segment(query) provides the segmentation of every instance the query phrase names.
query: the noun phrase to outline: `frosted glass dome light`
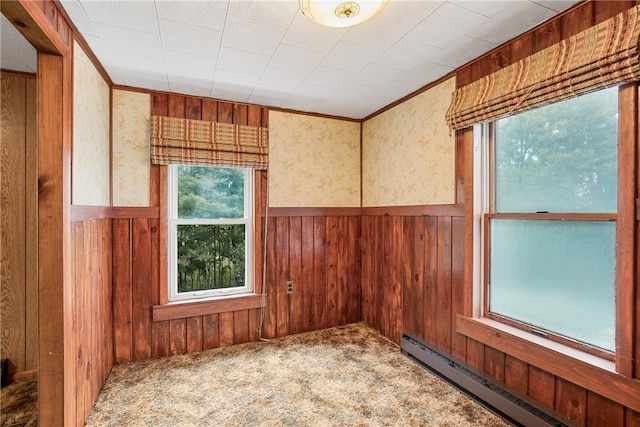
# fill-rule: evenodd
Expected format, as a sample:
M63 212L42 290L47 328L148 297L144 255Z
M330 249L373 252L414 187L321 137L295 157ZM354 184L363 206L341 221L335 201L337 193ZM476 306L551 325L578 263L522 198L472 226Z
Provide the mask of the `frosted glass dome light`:
M388 0L361 0L357 1L325 0L299 0L299 5L302 12L306 17L319 24L329 27L343 28L359 24L371 18L383 8Z

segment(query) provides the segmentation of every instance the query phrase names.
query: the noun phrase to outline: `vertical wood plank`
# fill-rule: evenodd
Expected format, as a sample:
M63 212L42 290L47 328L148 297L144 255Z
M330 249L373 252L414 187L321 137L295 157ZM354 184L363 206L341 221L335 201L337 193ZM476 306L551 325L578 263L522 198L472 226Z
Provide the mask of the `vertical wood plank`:
M202 117L202 120L209 121L217 121L218 111L218 105L217 101L205 97L202 101L202 109L201 113Z
M498 381L503 382L505 374L505 354L500 351L488 346L485 346L484 371L486 373Z
M559 413L582 425L586 425L587 395L587 391L583 388L560 378L556 378L556 385L555 408Z
M132 350L133 360L144 360L151 357L151 314L149 308L152 304L151 297L151 257L149 221L143 218L141 219L132 219L132 297L133 301L132 316L132 325L133 343Z
M313 330L314 317L313 319L314 289L314 221L313 217L306 216L301 218L301 266L300 283L298 286L301 290L302 295L301 310L300 314L302 319L301 325L304 331L308 331Z
M412 301L422 296L418 293L416 276L413 272L414 270L413 261L415 257L414 235L418 234L415 228L415 217L408 216L403 218L402 254L404 259L402 266L402 310L401 312L403 325L402 330L417 335L414 319L420 315L416 311Z
M314 329L318 330L328 327L327 303L327 282L326 233L327 225L324 217L314 217L314 249L313 253L314 261L313 294L313 313Z
M414 233L412 237L413 241L412 275L411 279L413 291L412 297L409 303L413 305L414 318L413 319L413 328L415 335L425 340L425 328L426 318L431 315L425 311L425 269L427 248L425 247L426 239L426 224L424 216L413 217L413 227ZM430 247L428 252L433 252Z
M228 102L220 101L218 103L218 112L217 121L223 123L233 123L233 104Z
M455 324L457 313L465 313L465 299L467 295L465 290L468 286L465 280L465 221L463 217L452 217L451 242L451 316L450 320L451 330L451 352L452 356L460 360L464 359L466 351L466 337L456 331Z
M225 313L221 313L218 315L219 321L219 346L224 347L229 346L234 344L234 316L233 312L229 312Z
M172 117L181 118L185 118L185 99L187 97L175 94L170 94L168 98L168 116Z
M198 120L202 120L202 99L194 97L186 97L185 102L185 118L190 119Z
M9 358L9 373L21 372L26 369L26 356L25 352L26 336L25 331L26 307L26 242L25 205L26 201L25 186L26 177L25 172L26 124L26 82L24 78L2 74L1 79L2 107L1 123L2 127L1 173L2 215L1 232L2 261L1 314L2 332L0 336L2 347L2 357Z
M504 380L505 384L511 387L524 395L528 395L529 385L529 364L509 355L506 355L505 359Z
M115 361L118 363L132 361L132 295L131 278L130 227L130 219L113 219L113 302Z
M219 347L219 335L218 318L218 314L210 314L202 317L203 321L203 350L211 349Z
M276 259L277 272L274 287L277 302L276 309L276 326L277 336L281 337L289 334L289 315L290 305L289 296L286 292L285 285L289 275L289 250L288 246L289 240L289 217L278 217L276 220Z
M233 123L240 125L247 125L248 121L248 108L247 104L233 103Z
M545 371L533 366L529 366L529 381L528 396L552 409L555 409L555 376Z
M591 426L625 426L625 412L623 406L593 392L587 392L587 421L586 425Z
M267 304L265 308L265 313L264 322L262 326L262 336L266 338L272 338L276 336L277 332L277 306L278 302L276 293L275 284L278 276L277 267L277 260L280 256L276 251L276 242L277 222L276 218L270 217L267 223L267 237L266 280L265 284L267 296Z
M450 352L452 323L451 304L451 217L438 217L438 230L437 251L438 255L437 266L437 299L438 303L437 310L437 331L436 342L437 348L448 353Z
M338 297L338 276L337 267L339 230L338 219L334 216L326 217L326 243L325 247L326 253L326 275L327 327L334 327L338 325L339 316Z
M625 413L625 427L640 427L640 412L637 412L630 409L626 408Z
M402 282L403 278L402 267L404 258L402 253L403 221L401 216L390 217L389 240L391 244L387 254L390 282L390 286L385 296L387 315L387 322L388 337L399 345L402 335Z
M242 310L233 312L233 343L236 344L247 343L249 340L249 314L248 310Z
M383 327L384 319L382 315L383 305L385 295L383 292L385 282L385 278L388 273L388 268L385 261L385 241L388 237L386 222L387 217L377 216L374 219L375 223L374 228L374 235L373 239L374 247L373 251L375 263L373 270L373 280L372 285L374 293L373 320L373 326L379 331L384 331Z
M347 318L347 322L352 323L362 321L361 306L361 293L362 287L360 278L361 266L361 259L359 249L360 244L359 240L360 230L360 218L356 216L349 216L347 219L347 263L348 273L347 280L349 296L348 295Z
M186 353L198 352L203 350L203 316L194 316L186 319Z
M347 242L348 224L347 217L343 216L336 217L336 234L335 238L336 242L336 289L337 325L343 325L349 322L347 313L349 301L349 292L348 275L349 263L347 249Z
M186 319L173 319L169 321L169 337L170 341L169 356L185 354L187 346L186 341Z
M424 269L425 273L424 282L424 305L425 309L424 324L424 340L432 346L436 346L438 331L438 250L438 222L437 217L425 217L425 250Z
M170 355L170 344L169 321L159 321L152 323L152 356L155 358L165 357Z
M360 249L362 262L361 275L361 279L362 295L361 299L362 309L362 318L364 322L373 327L375 327L373 320L373 311L374 307L372 282L373 280L373 255L372 251L373 241L373 217L369 216L361 216L361 247Z
M484 357L485 353L484 348L484 344L470 338L467 338L467 346L466 363L473 368L481 372L484 368Z
M305 320L302 316L302 296L304 292L304 286L301 282L301 271L302 243L301 239L302 227L301 217L289 217L289 272L287 276L294 284L294 290L293 294L288 295L289 305L289 334L301 333L304 329Z
M253 104L248 106L247 117L247 125L259 127L262 126L262 107Z
M151 115L166 116L168 115L168 93L160 93L154 92L151 96Z
M37 90L35 78L26 78L26 115L25 119L26 123L25 174L25 232L26 243L25 250L26 261L25 280L26 284L25 295L26 310L25 329L26 338L25 365L25 370L35 370L39 368L38 349L38 266L37 262L38 256L38 172L37 158L38 142L37 119Z

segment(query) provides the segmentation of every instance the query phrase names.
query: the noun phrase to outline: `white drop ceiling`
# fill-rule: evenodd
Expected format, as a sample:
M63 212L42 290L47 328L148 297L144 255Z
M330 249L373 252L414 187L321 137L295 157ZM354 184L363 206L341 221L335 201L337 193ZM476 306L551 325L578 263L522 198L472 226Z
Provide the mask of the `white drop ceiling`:
M501 44L525 32L575 4L578 1L517 0L505 1L422 1L390 0L381 12L369 21L348 29L325 28L310 21L299 10L297 0L235 0L187 1L149 0L127 1L59 0L115 84L345 117L361 119L432 82Z

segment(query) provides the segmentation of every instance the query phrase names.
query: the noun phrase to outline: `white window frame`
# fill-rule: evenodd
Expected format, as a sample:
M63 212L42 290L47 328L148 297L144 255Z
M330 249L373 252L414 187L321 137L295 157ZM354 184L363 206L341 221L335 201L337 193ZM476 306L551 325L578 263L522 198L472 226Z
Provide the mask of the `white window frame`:
M177 170L180 165L168 165L168 210L167 214L168 236L168 271L169 275L168 286L168 302L191 300L213 299L248 294L253 294L254 286L254 199L253 170L249 168L237 168L243 170L244 182L244 217L236 219L178 219L178 205L177 201L178 187L178 175ZM245 226L245 285L230 288L206 290L191 292L178 292L177 243L177 225L199 225L226 225L241 224Z
M490 211L491 185L492 162L490 154L490 144L492 128L490 123L475 124L473 128L474 173L473 240L474 244L473 257L473 317L486 319L512 328L512 323L505 321L497 320L503 316L497 315L495 320L491 317L487 317L485 313L489 296L486 294L488 286L485 282L488 252L489 248L485 217ZM609 351L587 344L570 345L573 349L591 354L611 361L615 360L617 350ZM553 333L548 334L544 333L546 339L553 335L553 340L565 345L570 342L572 338ZM523 325L521 329L535 335L536 327L527 327L525 322L514 319L516 323ZM617 320L620 313L616 313L616 319L615 326L618 327ZM611 215L618 217L617 211ZM616 297L618 292L614 289ZM618 279L614 276L614 282ZM617 248L613 250L617 252Z

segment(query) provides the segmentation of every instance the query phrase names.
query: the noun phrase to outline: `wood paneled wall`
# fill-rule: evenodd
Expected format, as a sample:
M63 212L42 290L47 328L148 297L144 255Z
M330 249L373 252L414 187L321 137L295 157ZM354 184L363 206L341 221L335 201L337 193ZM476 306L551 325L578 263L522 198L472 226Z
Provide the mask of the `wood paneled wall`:
M112 241L111 220L107 218L80 221L72 223L71 230L73 290L72 310L75 344L72 352L76 357L75 367L69 367L75 388L75 412L67 419L76 421L68 424L83 425L87 418L113 366L113 323L112 300Z
M348 210L335 209L329 214L312 209L272 210L268 217L266 242L265 305L264 314L260 308L242 309L185 316L168 320L153 321L152 308L166 302L166 260L162 232L161 166L152 166L152 206L160 208L160 215L146 217L142 209L129 208L132 216L113 218L113 258L114 292L113 299L114 321L115 361L120 362L187 353L257 340L262 319L262 337L270 338L354 322L360 320L360 291L359 216ZM268 127L268 110L263 107L155 92L152 96L152 114ZM262 290L264 209L256 209L263 214L257 217L256 293ZM266 202L267 174L261 174L255 189L263 206ZM286 294L286 283L289 279L294 282L294 294Z
M269 216L267 236L266 303L262 337L271 338L360 321L359 258L359 217L350 215L314 216ZM262 309L243 309L153 322L152 307L158 303L160 284L157 264L160 256L158 218L118 218L113 220L114 322L115 362L122 362L182 354L257 340ZM294 294L286 294L286 280L294 280Z
M2 111L1 124L1 172L2 214L1 223L2 249L1 326L2 357L9 360L9 375L30 371L34 374L38 367L38 332L37 227L37 159L36 84L35 76L19 73L3 72L1 76Z

